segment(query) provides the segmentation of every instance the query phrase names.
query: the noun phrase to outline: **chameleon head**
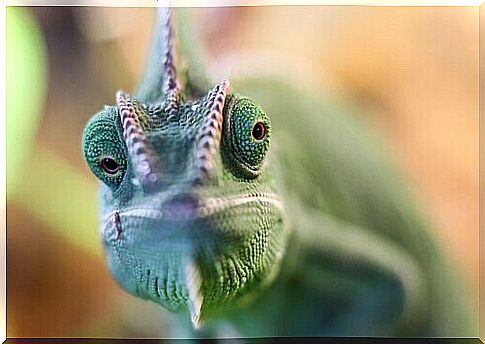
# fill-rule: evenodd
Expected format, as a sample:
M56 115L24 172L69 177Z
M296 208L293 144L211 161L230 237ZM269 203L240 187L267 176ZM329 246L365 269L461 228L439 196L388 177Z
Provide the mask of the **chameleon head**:
M207 314L234 301L242 300L271 281L277 272L286 240L282 205L275 191L266 157L270 147L271 131L270 119L254 101L229 92L228 81L223 81L198 100L183 103L178 97L167 97L157 105L146 104L120 91L117 95L117 106L107 107L93 117L86 127L83 137L84 156L91 170L102 182L100 197L101 207L100 229L110 270L121 286L134 295L154 301L171 310L189 309L194 326Z

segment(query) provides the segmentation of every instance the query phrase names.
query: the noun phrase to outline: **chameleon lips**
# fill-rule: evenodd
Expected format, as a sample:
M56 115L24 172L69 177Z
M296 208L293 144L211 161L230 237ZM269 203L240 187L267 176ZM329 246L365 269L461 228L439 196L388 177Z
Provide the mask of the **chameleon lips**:
M247 195L245 194L226 197L213 197L202 199L196 203L190 201L180 200L168 202L160 208L145 208L141 207L133 208L129 208L121 212L115 211L101 220L104 224L109 223L117 224L116 228L121 228L120 216L125 217L137 217L155 220L173 220L205 218L214 215L230 208L234 208L253 203L270 205L280 212L284 214L284 206L282 201L275 195L266 193L255 195Z
M149 189L153 189L157 187L160 181L156 166L156 154L152 149L143 130L141 121L143 118L142 114L143 110L141 106L137 101L130 98L129 95L119 90L116 95L116 100L119 111L121 121L123 128L123 137L130 154L131 159L142 185Z

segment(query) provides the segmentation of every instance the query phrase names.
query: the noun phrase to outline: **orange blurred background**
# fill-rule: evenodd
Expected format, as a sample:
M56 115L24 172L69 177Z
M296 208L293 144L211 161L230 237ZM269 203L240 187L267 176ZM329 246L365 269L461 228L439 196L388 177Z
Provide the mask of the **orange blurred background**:
M261 7L201 8L192 10L193 21L207 54L210 71L216 78L280 72L309 91L325 88L328 93L355 103L363 109L362 116L377 127L408 180L418 202L422 205L449 260L458 268L461 279L474 295L474 305L478 308L478 102L479 91L478 60L478 7L362 7L358 6L286 7ZM82 159L80 141L85 122L105 104L113 104L117 89L133 90L141 72L153 22L152 8L114 8L50 7L23 9L40 32L45 45L48 68L45 105L40 109L38 124L29 146L27 170L41 170L36 176L24 177L23 187L13 196L8 198L7 219L8 336L35 337L48 336L161 337L166 329L165 310L127 295L113 281L105 266L96 227L96 182ZM84 190L83 198L73 196L73 187ZM69 211L66 216L62 207L48 208L47 204L63 204Z

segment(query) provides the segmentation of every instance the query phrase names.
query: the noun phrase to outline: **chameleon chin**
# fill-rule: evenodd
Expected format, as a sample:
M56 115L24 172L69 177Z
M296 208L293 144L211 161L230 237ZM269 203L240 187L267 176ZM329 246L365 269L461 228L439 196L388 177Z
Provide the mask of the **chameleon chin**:
M188 53L182 82L177 78L173 47L172 14L166 9L159 9L153 46L141 84L133 96L120 91L116 95L115 106L107 106L90 120L83 134L83 153L91 170L101 182L100 199L101 214L100 230L110 271L121 286L135 296L152 301L177 314L173 320L189 326L182 336L223 336L228 323L240 336L318 335L323 336L471 336L469 315L465 293L460 291L429 235L427 229L406 197L370 139L349 119L316 102L281 86L268 88L261 79L241 85L241 94L234 92L227 81L212 83L195 71L201 64ZM245 95L255 89L265 90L257 101L268 105L263 108Z

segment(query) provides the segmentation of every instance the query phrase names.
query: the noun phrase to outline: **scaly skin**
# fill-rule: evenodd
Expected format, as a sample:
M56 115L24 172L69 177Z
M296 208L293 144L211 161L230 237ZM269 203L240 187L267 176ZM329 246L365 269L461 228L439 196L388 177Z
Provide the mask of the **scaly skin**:
M375 141L357 121L344 113L348 110L313 98L276 80L247 80L238 84L238 93L234 93L227 80L210 87L190 45L182 42L187 58L183 88L177 77L174 58L170 12L160 9L154 43L141 84L133 97L120 91L116 96L116 106L109 106L94 116L86 127L83 138L84 157L93 172L102 182L100 195L101 213L100 228L110 270L120 285L131 294L155 302L180 315L182 325L190 318L196 336L224 335L221 329L229 326L241 336L312 335L377 336L472 335L466 300L456 285L444 286L451 278L432 240ZM265 105L264 110L252 100L239 94L245 94ZM184 25L179 30L187 36Z

